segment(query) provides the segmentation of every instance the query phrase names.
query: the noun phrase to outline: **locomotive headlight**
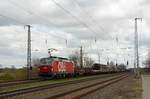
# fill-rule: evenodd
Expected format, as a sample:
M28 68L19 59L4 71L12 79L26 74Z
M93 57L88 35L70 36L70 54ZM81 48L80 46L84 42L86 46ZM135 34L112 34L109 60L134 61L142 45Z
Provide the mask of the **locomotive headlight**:
M38 68L38 71L40 71L40 68Z

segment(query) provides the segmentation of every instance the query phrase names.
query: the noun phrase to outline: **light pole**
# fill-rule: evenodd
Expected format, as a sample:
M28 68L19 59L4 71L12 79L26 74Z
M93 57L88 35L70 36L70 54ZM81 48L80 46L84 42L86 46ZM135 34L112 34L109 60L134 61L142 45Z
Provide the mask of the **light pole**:
M100 65L101 60L101 56L104 49L99 49L102 51L99 52L98 50L98 62ZM100 52L101 52L101 53L100 54Z

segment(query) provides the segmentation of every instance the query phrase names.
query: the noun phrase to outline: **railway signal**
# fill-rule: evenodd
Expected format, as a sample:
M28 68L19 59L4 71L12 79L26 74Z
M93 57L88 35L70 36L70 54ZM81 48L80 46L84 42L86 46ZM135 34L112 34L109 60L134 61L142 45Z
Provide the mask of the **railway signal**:
M127 65L128 67L129 63L127 60Z

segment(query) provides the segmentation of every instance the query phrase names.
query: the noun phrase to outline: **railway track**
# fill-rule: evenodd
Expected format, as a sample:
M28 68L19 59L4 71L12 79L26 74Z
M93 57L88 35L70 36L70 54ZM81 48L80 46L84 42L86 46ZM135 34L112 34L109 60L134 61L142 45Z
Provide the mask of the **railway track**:
M80 83L83 82L81 83L94 80L99 79L108 78L106 77L110 77L113 75L102 75L104 76L99 76L88 78L78 80L74 80L61 83L58 83L46 85L35 87L23 89L16 90L7 92L0 93L0 99L10 98L13 97L29 93L32 93L37 91L41 91L47 89L49 89L62 86L67 86L67 85ZM115 74L114 76L116 76Z
M15 85L20 84L31 83L39 81L41 81L41 79L33 79L31 80L18 80L14 81L2 82L0 83L0 87L6 87Z
M79 99L86 96L86 95L90 95L89 94L101 89L106 87L119 81L120 81L125 78L129 76L127 75L123 75L118 77L108 79L108 80L101 81L96 83L90 84L86 86L83 86L79 88L70 90L62 93L51 96L47 98L44 99L60 99L58 98L63 99Z

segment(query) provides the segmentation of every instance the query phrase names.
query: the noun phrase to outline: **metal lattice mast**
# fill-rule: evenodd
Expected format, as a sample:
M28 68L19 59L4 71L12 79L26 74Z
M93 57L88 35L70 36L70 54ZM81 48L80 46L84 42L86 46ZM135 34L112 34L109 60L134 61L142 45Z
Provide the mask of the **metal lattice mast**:
M80 67L83 68L83 50L81 45L80 50Z
M31 26L30 25L26 25L26 26L28 29L28 34L27 47L27 78L30 79L31 77L30 73L31 65L31 31L30 30Z
M137 77L139 77L140 73L139 72L139 42L138 37L137 24L137 20L141 20L142 22L142 18L135 18L135 29L134 42L134 51L135 49L134 54L134 71Z

